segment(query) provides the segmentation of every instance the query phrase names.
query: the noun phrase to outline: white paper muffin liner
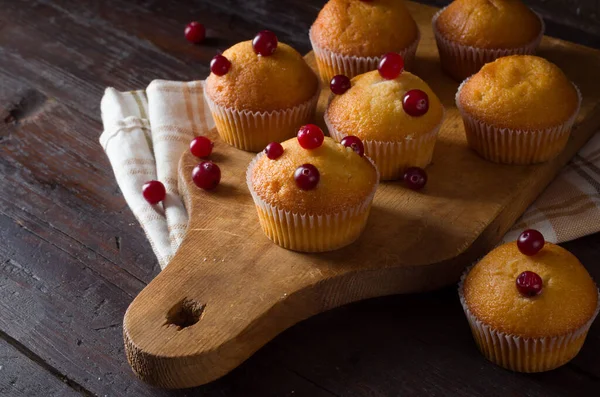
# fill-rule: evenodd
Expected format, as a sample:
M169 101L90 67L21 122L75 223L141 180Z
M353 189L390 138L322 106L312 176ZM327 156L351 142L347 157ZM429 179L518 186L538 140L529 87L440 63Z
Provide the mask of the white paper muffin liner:
M261 226L268 238L281 247L292 250L306 252L322 252L335 250L351 244L360 236L366 225L372 202L379 183L379 173L377 173L377 181L374 185L372 191L360 205L345 211L334 213L315 214L297 213L283 209L268 203L259 196L253 187L252 178L254 168L259 159L266 154L262 151L250 162L246 174L246 182L257 209ZM367 158L376 169L372 161Z
M466 303L463 291L464 281L474 265L468 267L463 274L459 283L458 290L460 301L468 321L477 345L482 354L490 361L509 370L528 373L549 371L565 364L577 355L583 344L587 334L600 309L600 290L598 297L598 304L593 315L584 325L573 332L554 337L526 338L501 332L482 322L471 312Z
M366 140L362 140L365 150L365 155L371 158L377 167L382 181L393 180L400 178L408 167L417 167L424 168L431 163L436 140L444 119L444 114L442 114L442 118L436 127L426 134L416 138L406 139L402 141L388 141ZM324 115L324 120L327 126L330 136L339 142L349 134L337 130L330 121L327 110Z
M335 75L341 74L345 75L350 79L358 75L377 69L380 60L383 55L376 57L365 57L351 56L339 54L318 45L312 38L312 27L309 31L309 38L316 58L319 71L322 81L328 84ZM418 29L417 38L406 48L397 52L403 57L405 64L405 69L410 71L414 65L415 56L421 35Z
M582 96L578 87L574 84L578 97L578 105L573 115L564 123L551 128L535 130L522 130L506 128L500 128L477 119L467 113L460 103L459 98L462 89L469 79L468 77L458 88L455 98L456 105L462 117L469 146L485 159L498 163L520 165L540 163L554 158L563 150L565 146L580 109L582 101Z
M262 112L243 110L222 106L213 101L208 94L205 86L204 96L213 116L220 137L229 144L239 149L254 152L262 151L271 142L282 142L296 135L298 128L312 122L320 93L320 89L308 100L297 106L277 111Z
M447 7L438 11L434 16L432 20L432 26L437 45L440 58L440 62L445 71L455 79L461 81L477 72L485 64L493 61L498 58L511 55L534 55L543 37L545 30L545 24L543 19L536 13L541 23L541 28L540 33L536 38L526 45L521 47L506 49L487 49L464 45L449 40L443 37L437 28L437 20L439 16Z

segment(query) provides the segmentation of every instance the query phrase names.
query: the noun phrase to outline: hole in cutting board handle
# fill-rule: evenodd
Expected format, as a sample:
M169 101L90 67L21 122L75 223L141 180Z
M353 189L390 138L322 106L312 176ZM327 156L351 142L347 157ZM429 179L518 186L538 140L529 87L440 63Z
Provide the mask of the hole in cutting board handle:
M202 304L188 298L184 298L169 310L166 316L166 325L174 325L180 328L179 330L186 328L195 324L200 320L205 310L206 304Z

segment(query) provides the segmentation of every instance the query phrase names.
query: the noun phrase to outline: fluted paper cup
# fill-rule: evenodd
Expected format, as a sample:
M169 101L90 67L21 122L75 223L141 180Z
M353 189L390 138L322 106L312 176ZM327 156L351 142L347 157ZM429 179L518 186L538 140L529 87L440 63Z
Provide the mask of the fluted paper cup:
M513 371L531 373L549 371L565 364L577 355L583 344L588 332L600 309L600 294L599 303L593 316L581 327L572 332L558 336L535 338L527 338L502 332L486 324L477 318L470 310L465 302L463 290L465 279L472 267L469 267L462 276L459 285L459 298L468 321L475 341L482 354L490 361L502 367Z
M580 109L582 98L581 92L574 83L578 96L578 105L573 115L564 123L550 128L534 130L523 130L497 127L479 120L469 114L461 105L459 99L460 92L469 79L467 79L460 86L455 97L456 105L462 117L469 146L484 158L490 161L503 164L524 165L545 162L557 156L564 148L568 141L570 133Z
M211 111L219 135L227 143L239 149L252 152L258 152L262 150L271 142L281 142L295 136L299 127L312 122L319 96L320 90L316 92L314 96L307 101L297 106L276 111L260 112L242 110L221 106L212 100L205 89L204 95Z
M444 117L443 114L440 123L431 131L417 138L407 138L401 141L389 141L363 140L363 144L365 149L365 155L372 159L378 169L381 181L393 180L397 180L403 175L405 170L410 167L416 167L425 168L431 161L435 145L439 131L443 122ZM345 136L350 135L336 129L330 121L326 110L324 117L330 136L340 143Z
M309 32L309 37L315 56L321 78L323 82L328 84L335 75L343 74L350 78L376 69L383 55L376 57L363 57L343 55L319 46L312 38L312 28ZM403 57L405 64L405 69L410 71L414 65L416 52L420 39L420 30L416 39L406 48L397 52Z
M258 195L252 185L252 174L257 161L266 154L260 152L252 161L247 170L246 178L248 187L256 207L261 227L266 236L279 246L290 250L306 252L322 252L335 250L351 244L360 236L366 225L372 202L378 185L376 181L371 193L360 205L345 211L334 213L311 214L305 213L294 213L270 204Z
M521 47L506 49L499 48L493 49L479 48L460 44L447 39L440 33L437 27L437 20L439 16L445 9L445 7L435 14L432 20L433 30L437 45L442 68L452 77L458 81L461 81L470 76L478 72L484 64L491 62L498 58L511 55L534 55L543 37L545 30L545 24L542 18L536 14L540 20L541 24L540 34L533 40L529 43Z

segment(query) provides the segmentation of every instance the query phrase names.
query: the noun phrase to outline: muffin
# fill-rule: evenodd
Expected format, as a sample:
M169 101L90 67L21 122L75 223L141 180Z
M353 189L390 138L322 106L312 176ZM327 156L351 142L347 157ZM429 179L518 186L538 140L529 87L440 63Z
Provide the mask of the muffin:
M351 80L351 88L341 95L335 95L329 105L324 117L331 136L339 142L347 135L354 135L362 140L365 148L365 154L373 160L378 168L382 180L391 180L400 178L408 167L418 167L423 168L430 164L437 135L443 120L444 110L440 100L426 83L418 77L408 72L402 72L398 77L389 80L382 77L377 70L357 76ZM414 97L418 106L427 105L419 111L409 107L415 104Z
M459 289L459 296L477 345L487 359L507 369L522 372L539 372L551 370L565 364L577 355L583 344L589 329L598 312L598 289L589 274L575 256L557 245L546 243L540 251L530 257L522 253L516 242L509 242L493 250L463 276Z
M541 41L544 31L544 24L542 19L519 0L455 0L448 6L437 13L433 19L433 29L439 52L441 65L445 72L455 79L461 81L475 73L485 64L503 56L519 54L534 54Z
M245 41L235 45L216 58L226 66L222 69L211 67L212 71L205 84L205 96L221 138L231 145L243 150L256 152L262 150L269 142L276 141L280 142L294 136L298 128L312 120L318 98L319 90L318 78L299 53L289 46L275 41L276 49L271 55L265 56L254 53L252 41Z
M420 37L419 30L416 23L401 0L376 0L367 2L356 0L330 0L320 12L309 32L309 36L322 80L328 83L335 75L343 74L351 78L359 74L376 69L381 56L389 52L398 52L405 58L408 70L412 66Z
M378 174L376 168L369 159L323 135L322 131L314 124L301 128L299 139L293 138L280 144L272 143L250 163L247 173L247 183L257 209L261 226L267 237L280 246L291 250L307 252L318 252L334 250L348 245L359 237L366 224L372 202L378 183ZM301 141L302 133L307 132L318 138L309 150L304 147L307 143Z
M532 164L546 161L555 157L562 151L566 144L580 107L581 97L578 89L557 66L542 58L534 56L510 56L501 58L484 66L479 72L467 80L459 87L456 97L456 104L462 116L469 145L484 158L494 162L509 164Z

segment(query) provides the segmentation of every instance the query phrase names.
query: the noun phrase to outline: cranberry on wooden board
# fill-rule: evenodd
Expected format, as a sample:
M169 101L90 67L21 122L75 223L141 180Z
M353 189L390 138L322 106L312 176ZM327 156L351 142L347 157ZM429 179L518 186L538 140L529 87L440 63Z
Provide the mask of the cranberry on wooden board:
M542 290L543 286L543 281L541 277L536 273L531 271L525 271L518 276L516 280L516 286L519 292L524 296L528 297L532 297L540 294Z
M404 182L409 189L416 190L420 190L426 185L427 181L427 175L426 171L421 168L417 167L409 167L405 172L403 178Z
M379 73L383 78L388 80L392 80L396 78L401 74L404 69L404 62L403 58L399 53L389 52L382 57L379 63L378 68Z
M231 62L224 56L219 54L212 58L210 65L210 69L212 73L218 76L222 76L226 74L229 70L231 66Z
M364 146L362 142L358 137L354 136L347 136L342 139L341 143L343 146L352 148L356 153L362 157L363 155L364 157Z
M142 188L142 192L143 196L148 203L154 205L164 200L166 196L166 190L163 184L160 181L152 180L145 183Z
M265 151L266 156L270 159L274 160L278 158L283 154L284 150L281 144L277 142L270 142L266 147L264 151Z
M545 240L542 234L538 231L534 229L528 229L521 233L517 241L517 246L520 252L528 256L532 256L538 253L543 247L545 243Z
M318 185L320 178L320 174L318 170L314 165L310 164L303 164L295 170L294 177L296 184L300 189L305 190L310 190L314 189Z
M213 146L214 146L213 142L209 139L203 136L196 136L190 143L190 150L193 155L200 158L204 157L208 157L212 152Z
M221 176L221 172L219 166L214 163L210 161L203 161L194 167L192 174L192 179L196 186L205 190L211 190L217 187L220 182Z
M426 114L429 108L429 102L428 95L424 91L417 89L412 89L407 92L404 96L403 101L403 108L405 112L409 115L414 117L418 117Z
M324 134L320 127L314 124L307 124L300 128L297 134L297 138L299 143L302 148L307 149L313 149L317 148L321 146L324 140Z
M330 89L334 94L339 95L344 94L347 90L351 88L351 84L350 80L347 76L343 75L335 75L330 82Z
M187 40L192 43L196 44L202 42L205 38L206 31L204 26L198 22L194 21L188 24L185 29L184 33Z
M272 32L268 30L263 30L257 34L254 38L252 42L253 49L256 54L263 56L269 56L273 54L277 49L278 41L277 36Z

